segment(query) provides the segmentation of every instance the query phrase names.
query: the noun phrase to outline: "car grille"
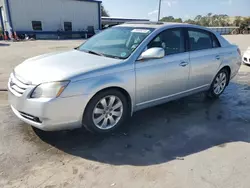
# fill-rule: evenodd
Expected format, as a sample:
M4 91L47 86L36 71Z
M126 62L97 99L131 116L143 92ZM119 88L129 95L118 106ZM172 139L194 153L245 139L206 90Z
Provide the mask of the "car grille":
M22 96L22 95L25 91L30 85L30 84L25 83L21 81L12 73L10 77L9 84L9 86L13 94L15 94L17 96Z

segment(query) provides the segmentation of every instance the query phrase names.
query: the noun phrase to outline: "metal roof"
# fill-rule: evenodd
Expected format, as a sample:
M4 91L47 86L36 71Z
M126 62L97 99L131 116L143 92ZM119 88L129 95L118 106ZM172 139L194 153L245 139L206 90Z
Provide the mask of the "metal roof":
M147 22L128 22L118 26L118 27L121 26L137 27L155 28L159 28L167 26L178 26L182 25L185 26L189 25L192 26L192 25L184 23L167 22L154 22L151 21Z
M74 0L77 1L82 1L91 2L102 3L102 1L98 0Z
M149 21L149 19L134 18L130 18L120 17L102 17L102 20L112 20L117 21L115 20L121 21L119 20L126 21L128 22L129 21Z

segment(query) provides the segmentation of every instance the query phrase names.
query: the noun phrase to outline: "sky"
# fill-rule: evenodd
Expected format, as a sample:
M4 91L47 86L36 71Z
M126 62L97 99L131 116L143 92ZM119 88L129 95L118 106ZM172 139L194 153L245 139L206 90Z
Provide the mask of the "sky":
M214 14L227 14L230 16L250 16L250 0L207 0L209 1L203 0L162 0L161 17L166 16L170 16L179 17L185 20L190 18L193 19L197 15L205 15L210 12ZM152 20L157 20L159 3L159 0L102 0L103 4L105 8L109 13L111 17L139 18L144 18Z

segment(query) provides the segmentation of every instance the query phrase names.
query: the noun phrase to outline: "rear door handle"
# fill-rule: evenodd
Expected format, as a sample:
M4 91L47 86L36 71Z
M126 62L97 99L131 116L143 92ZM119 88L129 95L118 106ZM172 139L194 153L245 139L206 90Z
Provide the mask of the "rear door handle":
M220 60L220 56L218 54L215 58L218 60Z
M183 67L187 66L188 64L188 62L181 62L179 65Z

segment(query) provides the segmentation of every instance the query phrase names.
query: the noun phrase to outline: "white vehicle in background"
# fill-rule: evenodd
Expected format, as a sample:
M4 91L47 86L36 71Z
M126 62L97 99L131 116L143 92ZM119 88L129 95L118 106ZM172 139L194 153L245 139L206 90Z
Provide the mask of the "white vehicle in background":
M250 48L249 46L246 52L245 52L242 58L243 63L246 64L250 65Z

